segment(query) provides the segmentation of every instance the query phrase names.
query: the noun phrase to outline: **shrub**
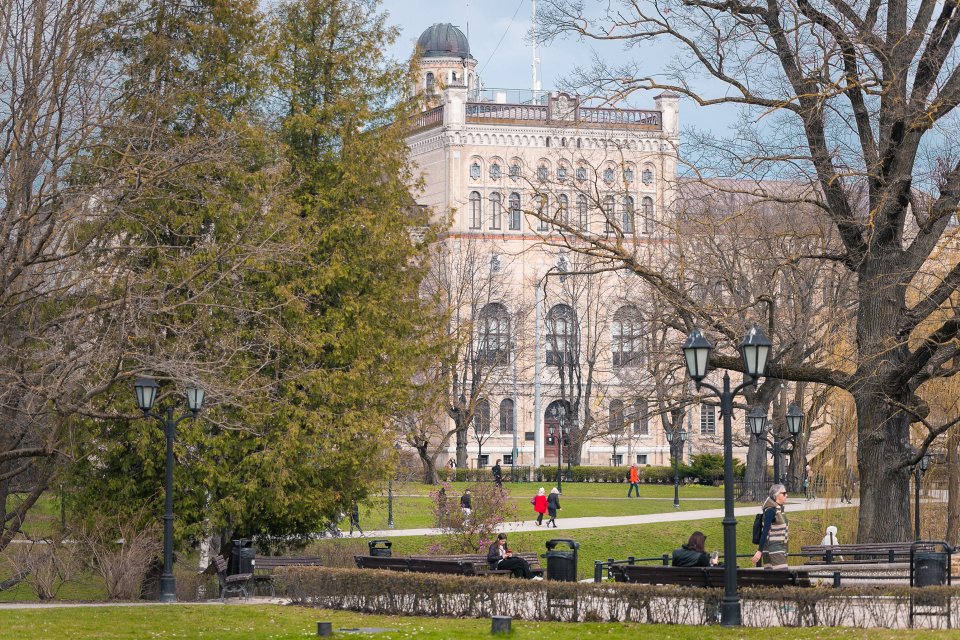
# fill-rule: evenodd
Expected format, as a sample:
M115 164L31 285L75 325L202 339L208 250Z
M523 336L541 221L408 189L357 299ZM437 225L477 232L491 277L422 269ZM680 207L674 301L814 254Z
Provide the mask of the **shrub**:
M80 566L77 545L65 540L59 535L22 544L11 545L4 556L14 575L20 577L22 582L28 585L39 600L46 601L54 599L62 586L75 576Z
M103 579L108 599L130 600L139 597L144 580L151 565L163 551L159 524L147 522L142 513L133 515L95 516L80 524L75 534L83 552L91 558L93 567Z
M723 590L613 583L536 582L502 577L469 577L367 570L301 567L290 569L277 578L277 586L293 596L293 604L389 615L476 617L503 615L525 620L600 621L623 621L663 624L716 624ZM818 626L883 627L900 628L908 618L911 597L917 605L945 605L955 593L952 587L906 588L848 587L840 588L760 588L739 590L743 601L743 625L753 627ZM557 600L573 601L575 607L555 607L551 603Z
M507 494L492 483L482 483L468 487L472 495L472 510L468 516L460 507L460 495L455 493L449 484L445 484L435 492L431 493L433 515L441 530L441 540L433 551L439 553L482 553L495 538L498 526L508 520L516 520L517 516L515 507Z

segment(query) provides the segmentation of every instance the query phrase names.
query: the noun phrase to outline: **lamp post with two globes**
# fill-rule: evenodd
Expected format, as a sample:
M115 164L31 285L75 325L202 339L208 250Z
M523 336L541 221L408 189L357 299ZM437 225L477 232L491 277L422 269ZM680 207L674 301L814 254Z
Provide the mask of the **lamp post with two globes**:
M187 388L186 393L187 404L190 412L174 419L174 407L168 407L164 415L151 412L160 386L151 378L139 378L134 385L137 405L146 417L154 418L163 424L166 441L165 496L164 533L164 567L160 583L159 601L171 603L177 601L175 583L173 572L173 475L174 457L173 448L177 424L188 418L195 418L201 409L205 393L203 389L198 387Z
M698 392L703 386L712 391L719 400L723 425L724 459L724 517L722 522L724 534L724 593L721 603L721 626L738 626L742 625L741 602L737 590L736 521L734 516L732 428L733 397L747 387L756 384L758 378L766 375L767 361L772 344L760 328L753 326L738 347L747 379L737 387L732 388L729 373L724 372L721 389L703 381L707 377L708 360L713 346L703 335L699 329L694 329L689 335L682 348L688 374L694 380Z
M747 415L747 421L751 431L758 441L762 441L770 446L764 448L773 455L774 465L774 482L781 482L780 465L783 444L794 439L803 430L804 414L797 405L791 403L786 413L787 429L790 435L780 439L773 438L772 440L764 435L768 424L768 418L765 410L757 406Z

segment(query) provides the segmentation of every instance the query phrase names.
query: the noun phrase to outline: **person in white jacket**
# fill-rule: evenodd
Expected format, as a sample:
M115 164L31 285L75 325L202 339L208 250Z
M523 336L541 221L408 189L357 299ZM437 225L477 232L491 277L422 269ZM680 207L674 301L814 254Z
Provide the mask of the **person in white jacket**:
M827 527L826 532L821 542L821 546L833 546L839 544L837 537L837 532L838 530L836 526L832 525Z

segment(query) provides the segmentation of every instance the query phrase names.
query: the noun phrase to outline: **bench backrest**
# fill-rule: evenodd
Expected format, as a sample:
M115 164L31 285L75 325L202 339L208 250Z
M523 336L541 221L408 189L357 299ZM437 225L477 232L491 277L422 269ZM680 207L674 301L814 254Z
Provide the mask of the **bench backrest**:
M218 576L225 576L227 571L227 564L225 560L221 555L215 555L212 557L212 561L215 567Z
M431 558L411 558L409 562L409 570L415 572L421 572L451 574L473 576L477 574L474 563L468 560L443 559Z
M632 582L650 584L667 584L685 586L715 588L724 587L725 571L724 567L683 567L640 565L613 565L610 569L616 582ZM773 586L810 586L809 578L805 573L792 570L748 570L737 571L738 585L742 587Z
M397 571L405 571L409 570L409 558L401 557L390 557L368 556L359 555L354 557L358 568L383 569L387 569Z
M445 554L437 556L414 556L414 558L459 560L470 562L477 566L487 567L489 564L486 554ZM514 552L514 557L520 557L526 560L532 569L539 570L540 568L539 555L535 552L526 551L524 552Z
M254 561L254 566L258 568L274 568L288 566L323 566L322 558L318 556L300 556L292 557L270 556L257 556Z

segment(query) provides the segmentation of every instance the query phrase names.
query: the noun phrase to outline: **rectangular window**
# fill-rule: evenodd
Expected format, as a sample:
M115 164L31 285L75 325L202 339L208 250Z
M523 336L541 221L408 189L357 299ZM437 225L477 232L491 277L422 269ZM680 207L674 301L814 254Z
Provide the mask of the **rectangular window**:
M636 463L642 465L646 465L648 457L647 454L637 454L636 457Z
M535 433L532 431L528 431L524 433L524 441L533 442L535 439Z
M512 465L514 464L513 459L513 455L511 454L505 454L503 457L503 464L506 465Z
M623 463L623 455L621 454L616 454L611 457L611 459L613 466L621 466Z
M712 405L700 404L700 435L715 435L716 431L716 420L715 411L716 407Z
M487 454L483 454L478 457L478 468L482 468L486 467L489 463L489 457Z

